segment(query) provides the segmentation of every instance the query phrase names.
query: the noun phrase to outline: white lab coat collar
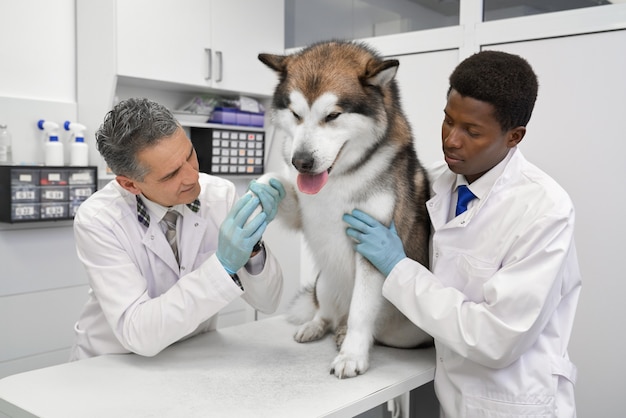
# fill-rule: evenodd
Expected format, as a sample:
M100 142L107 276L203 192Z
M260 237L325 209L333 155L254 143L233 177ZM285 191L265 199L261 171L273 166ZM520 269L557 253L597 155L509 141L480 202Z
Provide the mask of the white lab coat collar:
M456 183L453 190L456 191L457 187L463 184L467 185L472 192L479 200L485 198L505 169L511 157L518 148L514 147L508 153L502 161L484 174L470 185L465 178L465 176L458 174L456 176Z
M176 205L171 207L167 207L159 204L150 200L142 194L140 196L150 216L151 222L154 220L160 222L169 210L174 210L183 216L184 210L185 205L181 204Z
M190 268L200 245L207 226L206 220L194 212L185 204L181 204L170 207L166 207L150 200L141 194L140 196L150 216L150 224L143 239L143 243L160 258L166 262L173 270L182 275ZM179 244L180 256L180 267L176 260L169 246L164 246L162 242L165 238L165 227L160 221L169 209L176 210L182 217L177 224L177 236ZM162 234L156 233L155 228L161 229Z
M475 214L484 203L493 189L499 184L503 183L507 177L507 170L512 160L517 160L523 157L520 151L514 146L503 160L469 186L471 191L478 199L470 204L467 212L460 216L448 219L451 212L456 204L455 192L458 185L464 184L468 184L464 176L455 174L446 167L439 177L435 178L432 185L432 197L427 203L427 207L434 228L439 229L445 225L448 227L461 227L467 225Z

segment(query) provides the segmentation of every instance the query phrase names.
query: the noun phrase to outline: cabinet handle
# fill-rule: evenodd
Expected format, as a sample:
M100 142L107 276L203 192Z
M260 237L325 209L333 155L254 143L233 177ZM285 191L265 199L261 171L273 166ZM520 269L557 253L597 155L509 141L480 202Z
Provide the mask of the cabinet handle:
M221 51L216 51L216 55L218 60L218 65L219 73L218 77L216 80L217 82L221 82L222 81L223 73L223 56Z
M207 75L205 78L206 82L207 81L211 80L212 76L212 52L211 48L205 48L205 53L207 54L208 62L208 68Z

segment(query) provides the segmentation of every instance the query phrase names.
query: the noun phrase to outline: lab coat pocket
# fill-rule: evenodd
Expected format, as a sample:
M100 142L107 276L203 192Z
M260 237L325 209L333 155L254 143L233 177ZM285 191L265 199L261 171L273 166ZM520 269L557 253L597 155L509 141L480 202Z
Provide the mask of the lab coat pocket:
M491 263L464 254L457 257L457 267L460 274L459 280L455 287L464 293L474 302L479 303L484 301L483 285L488 280L498 271L499 265L495 265Z
M465 408L463 417L470 418L519 418L523 417L544 418L555 418L555 400L554 396L547 395L543 396L530 396L518 395L514 396L510 394L484 391L484 393L467 395L465 397Z
M577 376L577 368L571 361L566 358L553 356L552 358L551 356L552 374L555 375L560 376L565 378L573 384L577 383L576 382Z
M553 379L556 388L557 398L556 407L558 417L576 417L576 410L574 388L577 378L577 367L567 358L558 356L550 357Z

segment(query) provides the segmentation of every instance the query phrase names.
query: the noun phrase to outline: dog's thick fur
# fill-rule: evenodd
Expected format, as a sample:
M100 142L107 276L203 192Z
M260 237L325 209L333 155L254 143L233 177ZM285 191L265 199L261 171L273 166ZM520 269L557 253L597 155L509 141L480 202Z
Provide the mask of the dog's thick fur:
M357 208L369 213L388 226L394 220L408 256L427 266L429 223L425 206L429 191L427 177L416 156L410 127L402 111L394 77L400 62L396 60L385 60L365 44L352 42L332 41L314 44L299 52L289 56L260 54L258 59L279 74L279 81L273 97L272 120L283 136L284 174L266 174L259 181L267 182L270 177L279 178L288 194L280 205L277 218L294 228L301 229L319 270L315 285L302 290L291 306L291 318L302 323L294 338L301 343L320 339L330 330L334 330L339 351L331 366L331 372L340 378L352 377L365 372L369 366L369 350L374 342L396 347L413 347L430 343L431 338L413 324L382 296L383 275L353 249L354 242L346 236L342 215Z

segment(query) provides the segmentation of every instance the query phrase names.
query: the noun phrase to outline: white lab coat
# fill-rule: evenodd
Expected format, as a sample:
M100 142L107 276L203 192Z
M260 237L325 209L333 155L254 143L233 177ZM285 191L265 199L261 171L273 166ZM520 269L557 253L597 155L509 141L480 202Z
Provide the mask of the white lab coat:
M136 197L121 187L116 181L112 181L81 205L74 221L74 229L78 256L87 271L90 288L87 302L75 326L76 340L71 355L71 361L106 353L124 353L133 352L147 356L155 355L170 344L189 336L216 329L218 311L240 296L252 306L265 313L272 313L278 305L282 289L282 271L267 245L265 265L259 275L252 275L242 268L238 273L245 291L241 291L215 257L219 227L237 198L234 184L221 178L200 174L201 192L199 196L201 207L197 214L185 206L179 231L180 269L158 221L152 221L147 229L137 220Z
M575 417L574 390L576 369L569 359L567 351L581 284L574 240L574 210L569 196L554 180L526 160L518 148L489 193L466 212L448 222L447 217L456 175L443 166L432 186L433 195L427 204L433 228L431 247L431 272L407 257L397 265L385 281L383 294L416 324L434 337L437 355L435 386L444 417Z

